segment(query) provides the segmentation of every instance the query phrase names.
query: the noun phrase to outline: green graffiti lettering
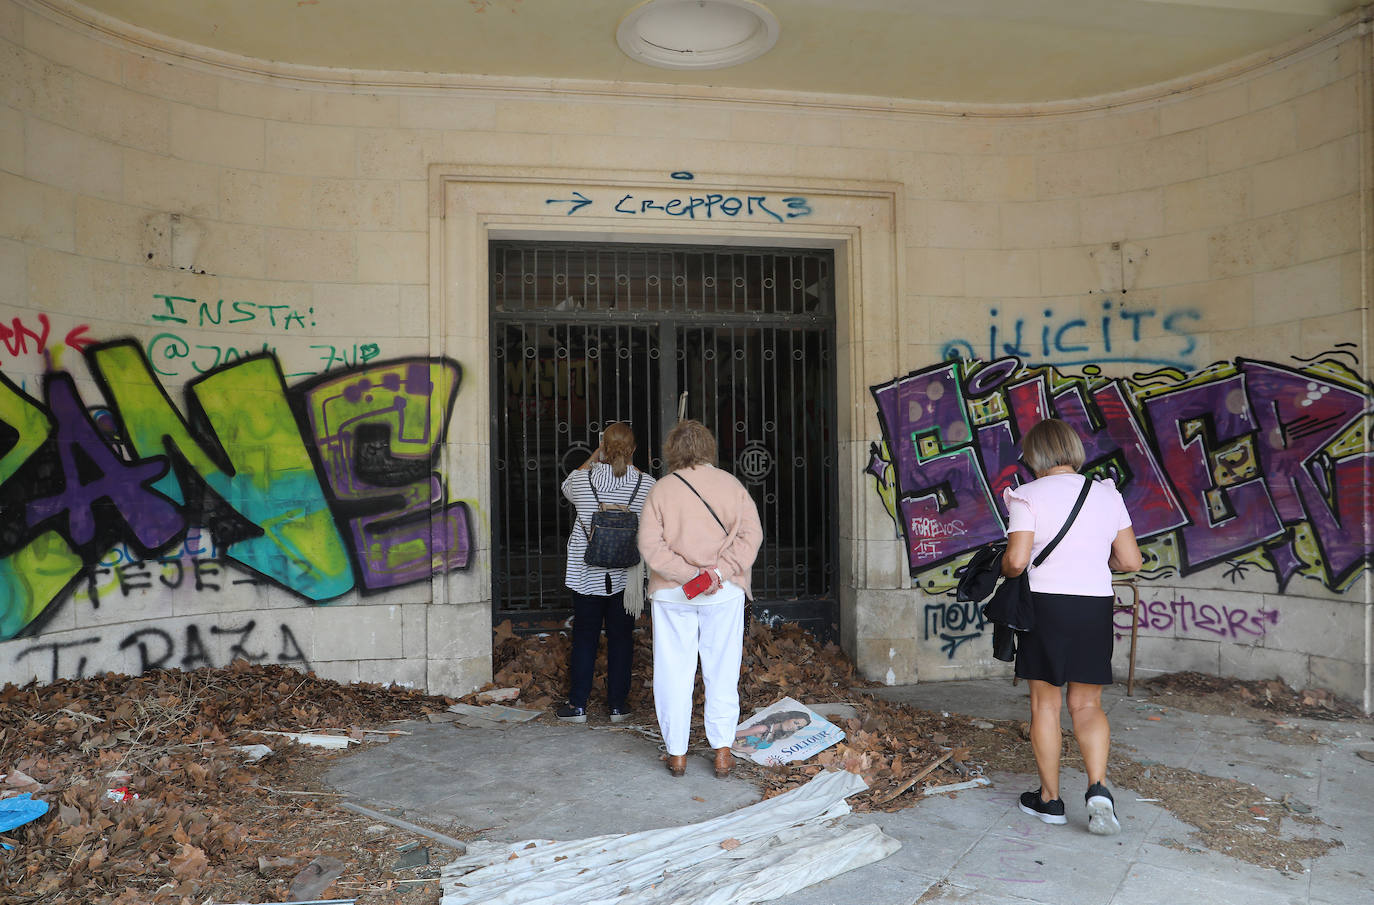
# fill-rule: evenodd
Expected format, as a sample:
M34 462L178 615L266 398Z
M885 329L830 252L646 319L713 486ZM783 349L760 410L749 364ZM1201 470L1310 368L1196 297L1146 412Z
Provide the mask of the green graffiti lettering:
M218 441L218 448L209 448L196 438L153 374L146 357L134 342L121 341L92 349L88 360L124 424L129 445L140 457L165 453L189 467L213 493L264 532L261 536L235 541L227 550L228 557L314 601L326 600L350 591L354 583L351 564L287 400L285 384L276 361L266 356L241 360L190 383L187 393L208 422L207 441ZM182 488L170 473L155 487L178 502L185 502Z
M17 438L0 458L0 485L4 484L48 438L51 432L51 423L43 409L31 400L0 373L0 424L5 424L17 432Z
M51 602L76 578L83 566L82 558L58 533L49 530L10 555L0 559L0 640L10 640L42 613Z

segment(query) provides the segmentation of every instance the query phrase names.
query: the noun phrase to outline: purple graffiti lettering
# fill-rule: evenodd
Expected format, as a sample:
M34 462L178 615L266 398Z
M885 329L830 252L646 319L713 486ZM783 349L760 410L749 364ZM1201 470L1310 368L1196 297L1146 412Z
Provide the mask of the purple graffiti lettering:
M1118 458L1121 462L1120 473L1113 476L1131 517L1137 537L1149 537L1179 528L1187 522L1187 515L1176 498L1159 462L1151 452L1140 426L1128 405L1120 381L1113 381L1091 392L1091 398L1101 419L1101 428L1095 426L1081 388L1076 385L1054 396L1057 415L1078 432L1083 441L1088 465Z
M1148 399L1144 406L1159 446L1161 463L1178 492L1178 496L1190 520L1181 530L1181 552L1186 568L1197 569L1279 536L1283 529L1264 481L1258 477L1219 487L1211 468L1212 455L1223 445L1252 434L1256 424L1245 394L1243 377L1237 375L1214 382L1179 390Z
M1338 584L1369 557L1368 545L1361 543L1361 524L1373 509L1367 477L1374 455L1368 448L1336 460L1321 452L1372 408L1369 397L1327 379L1260 362L1244 361L1240 365L1256 420L1258 459L1265 474L1276 476L1267 483L1280 519L1289 524L1310 520L1329 584Z
M952 363L873 388L888 447L894 458L895 492L907 541L912 573L942 563L1001 536L1003 529L973 448L974 439L960 390L957 364ZM930 534L931 525L949 526ZM956 524L963 529L961 534L952 530Z
M1259 606L1253 611L1240 606L1204 604L1198 605L1186 598L1178 601L1142 600L1138 625L1139 631L1173 634L1176 623L1178 635L1198 631L1212 635L1237 639L1243 636L1264 637L1269 626L1278 624L1279 612ZM1131 616L1129 609L1115 611L1112 624L1119 636L1131 630Z
M1013 377L1021 370L1022 364L1019 359L1012 357L993 361L970 376L966 383L965 393L968 398L982 398L991 394Z
M373 365L360 371L324 378L302 393L314 438L339 513L346 518L358 556L364 586L373 590L409 583L438 572L467 567L471 549L467 505L449 502L442 481L433 471L434 460L446 434L448 417L461 378L457 364L419 359Z
M1158 565L1148 577L1163 577L1174 570L1185 575L1225 561L1225 578L1239 582L1266 558L1281 591L1296 573L1343 591L1374 558L1374 542L1363 524L1374 507L1374 488L1367 479L1374 453L1357 431L1374 410L1372 388L1333 353L1300 369L1242 359L1219 363L1194 376L1167 370L1120 380L1093 375L1069 379L1047 366L1024 367L1015 356L984 364L975 360L945 361L872 389L885 442L873 445L864 472L873 475L880 495L894 494L896 528L905 539L913 578L1002 534L1002 491L1032 478L1020 460L1019 440L1032 425L1051 415L1072 425L1083 440L1088 471L1114 479L1124 498L1138 539L1161 544ZM1151 611L1151 619L1187 624L1196 613ZM923 583L932 588L949 581L947 570Z
M168 466L164 455L128 462L119 459L105 442L79 399L71 376L60 372L46 377L46 402L56 422L55 441L65 485L59 494L30 501L25 512L31 528L49 519L65 516L67 536L78 547L95 541L99 518L122 521L132 530L134 538L146 550L154 550L175 538L184 529L184 521L174 502L148 486L167 472Z
M1044 377L1037 376L1030 380L1005 385L1005 396L1012 419L981 428L978 434L985 472L998 513L1005 519L1008 515L1003 495L1004 491L1031 480L1034 476L1021 462L1017 438L1050 414Z

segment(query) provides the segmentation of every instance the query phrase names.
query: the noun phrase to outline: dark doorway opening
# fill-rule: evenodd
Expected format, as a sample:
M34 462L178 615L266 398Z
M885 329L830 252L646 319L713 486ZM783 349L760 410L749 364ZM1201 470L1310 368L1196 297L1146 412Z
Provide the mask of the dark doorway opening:
M571 615L568 592L563 585L565 546L574 516L558 490L567 473L585 460L607 422L630 421L639 444L635 465L656 476L660 474L659 442L676 420L685 393L685 415L703 421L719 439L719 466L738 476L758 504L766 538L752 576L755 620L798 622L825 640L837 638L837 560L833 254L826 250L497 241L490 245L492 365L493 501L493 619L510 619L521 631L553 627Z

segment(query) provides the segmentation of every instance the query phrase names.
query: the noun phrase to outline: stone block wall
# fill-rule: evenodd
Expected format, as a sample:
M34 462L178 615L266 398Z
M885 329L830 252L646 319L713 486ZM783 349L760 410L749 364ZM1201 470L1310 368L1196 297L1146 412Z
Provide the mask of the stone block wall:
M703 188L765 187L824 200L767 235L834 246L843 273L841 408L843 640L868 676L897 683L998 673L979 619L947 596L954 570L976 536L1001 532L994 491L1008 480L1006 453L1031 420L1035 392L1105 433L1102 464L1137 485L1150 558L1138 665L1144 672L1185 667L1322 684L1370 705L1369 338L1370 40L1351 19L1313 39L1167 89L1039 108L967 108L812 97L663 97L628 85L613 93L571 83L540 90L311 71L126 40L45 4L0 0L0 420L21 438L9 447L0 431L0 681L152 666L221 664L234 655L311 667L333 677L466 691L490 677L490 401L480 229L445 225L464 201L440 174L459 171L560 187L625 180L663 190L671 170L696 172ZM763 225L598 209L555 217L536 195L511 188L480 215L590 238L750 236ZM112 507L66 488L77 465L38 453L59 441L108 452L121 494ZM403 499L378 500L375 474L358 474L344 423L386 428ZM903 402L880 418L884 386L924 392L921 412ZM943 499L929 497L931 463L963 469ZM433 461L433 479L416 478L414 462ZM390 422L395 398L416 418Z

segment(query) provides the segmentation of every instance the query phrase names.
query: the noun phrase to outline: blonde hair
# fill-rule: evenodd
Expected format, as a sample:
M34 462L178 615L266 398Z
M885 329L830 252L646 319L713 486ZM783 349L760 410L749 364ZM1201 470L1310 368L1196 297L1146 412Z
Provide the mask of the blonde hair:
M1059 466L1070 466L1076 471L1081 469L1085 460L1085 452L1080 438L1070 426L1058 419L1046 419L1033 426L1025 435L1022 442L1022 458L1033 473L1038 477Z
M700 464L714 465L717 453L716 441L711 431L699 421L686 419L677 423L669 432L664 441L663 450L666 472L670 473Z
M632 430L628 424L623 422L611 422L603 433L601 446L607 462L612 466L613 474L618 477L625 475L636 448L636 443Z

